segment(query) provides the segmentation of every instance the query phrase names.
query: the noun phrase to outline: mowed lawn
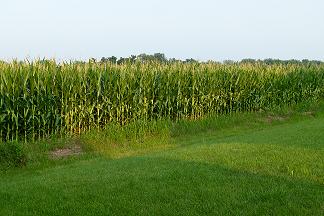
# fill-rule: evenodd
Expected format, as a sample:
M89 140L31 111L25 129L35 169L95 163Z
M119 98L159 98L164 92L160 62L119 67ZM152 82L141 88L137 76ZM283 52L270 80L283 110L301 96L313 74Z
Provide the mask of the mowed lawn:
M117 159L108 159L103 156L85 160L79 160L63 165L45 168L16 170L1 174L0 179L0 216L21 215L324 215L324 121L323 117L311 117L307 119L276 124L259 129L233 129L183 136L176 138L175 147L144 155L128 157Z

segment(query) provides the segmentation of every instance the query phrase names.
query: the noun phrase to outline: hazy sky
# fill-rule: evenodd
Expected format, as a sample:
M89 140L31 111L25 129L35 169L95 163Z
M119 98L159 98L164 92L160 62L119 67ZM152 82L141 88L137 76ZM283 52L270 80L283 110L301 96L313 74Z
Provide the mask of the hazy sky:
M61 59L86 59L92 57L99 58L103 56L128 56L133 54L163 52L168 57L174 57L183 59L191 57L202 60L214 59L215 60L251 58L312 59L324 60L324 0L178 0L34 0L0 0L0 59L50 57Z

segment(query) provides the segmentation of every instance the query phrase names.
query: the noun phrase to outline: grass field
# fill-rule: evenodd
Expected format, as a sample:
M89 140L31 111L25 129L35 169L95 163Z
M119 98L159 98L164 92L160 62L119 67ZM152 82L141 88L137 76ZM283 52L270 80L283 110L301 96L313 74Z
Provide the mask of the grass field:
M315 113L304 113L297 116L289 117L263 115L261 121L259 113L227 117L226 123L220 127L210 127L206 130L199 130L197 122L180 134L174 134L169 144L139 152L130 148L111 154L91 155L90 153L56 161L43 166L31 165L24 168L11 169L0 173L0 215L159 215L324 215L324 113L322 111ZM110 147L105 151L111 151Z

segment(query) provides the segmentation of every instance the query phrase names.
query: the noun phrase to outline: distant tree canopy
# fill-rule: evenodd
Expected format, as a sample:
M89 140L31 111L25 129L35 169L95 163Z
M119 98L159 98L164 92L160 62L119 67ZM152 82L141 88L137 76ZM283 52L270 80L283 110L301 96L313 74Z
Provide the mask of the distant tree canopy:
M225 60L221 63L216 61L211 60L205 61L201 61L191 58L183 60L178 59L174 58L167 58L164 53L159 53L149 54L144 53L137 55L132 55L128 57L123 57L117 58L116 56L106 57L102 57L100 61L101 63L105 63L122 64L127 62L130 63L140 62L141 63L155 62L164 63L173 63L177 62L186 63L202 63L200 64L209 63L214 63L230 65L231 64L264 64L268 65L283 64L285 65L290 64L300 64L307 65L311 64L316 65L324 63L323 61L315 60L310 60L306 59L302 60L298 60L294 59L286 60L275 59L269 58L261 60L261 59L246 58L239 61L229 60ZM96 62L96 59L92 58L88 61Z
M137 56L137 57L139 61L144 62L150 62L154 61L161 62L167 62L168 60L165 56L165 54L161 53L156 53L152 55L146 54L144 53Z
M198 63L199 61L192 58L188 59L187 60L186 58L185 63Z
M129 57L120 57L118 60L118 58L114 56L108 57L102 57L100 62L104 63L109 62L115 64L121 64L127 62L133 63L137 61L144 63L145 62L150 62L154 61L159 62L168 62L168 60L163 53L156 53L152 55L147 54L143 53L144 54L136 55L132 55Z
M106 62L110 62L116 64L117 62L117 57L113 56L107 58L103 57L101 58L101 62L104 62L102 63Z
M251 64L262 63L267 65L284 64L284 65L291 64L305 64L303 65L310 64L320 64L324 63L324 62L316 60L310 60L306 59L300 60L292 59L288 60L272 59L270 58L262 60L258 59L253 59L247 58L249 59L242 59L239 63L245 64L249 63Z
M278 64L283 65L295 64L298 65L319 65L324 64L324 61L318 60L311 60L307 59L299 60L294 59L286 60L268 58L266 59L260 59L246 58L239 61L232 60L228 59L221 62L220 61L210 60L202 61L192 58L188 58L184 60L179 59L175 58L167 58L164 53L159 53L149 54L144 53L137 55L132 55L128 57L118 57L114 56L106 57L102 57L99 61L95 58L90 58L86 61L82 60L70 60L70 62L84 64L87 62L94 63L109 63L113 64L134 63L145 63L156 62L165 64L176 63L181 63L188 64L192 63L203 64L222 64L226 65L243 64L253 64L274 65ZM40 59L37 61L46 63L47 62L55 61L55 59L47 59L43 58L45 59ZM3 60L0 60L1 65L7 62ZM24 62L17 59L13 61L20 62Z

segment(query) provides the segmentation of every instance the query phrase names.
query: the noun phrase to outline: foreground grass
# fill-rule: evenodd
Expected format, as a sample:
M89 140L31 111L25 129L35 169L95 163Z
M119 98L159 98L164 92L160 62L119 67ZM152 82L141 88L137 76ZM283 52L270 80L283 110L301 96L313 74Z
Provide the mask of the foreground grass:
M80 160L67 159L53 166L12 170L0 175L0 215L193 215L324 215L324 115L320 113L315 116L295 117L289 120L281 118L277 121L270 124L255 116L234 117L232 126L219 129L211 124L208 130L196 133L189 128L183 129L182 133L187 135L174 134L173 143L155 151L149 150L142 152L130 147L107 156L84 157ZM241 126L235 124L244 120L249 121ZM109 151L111 147L107 147L102 152ZM127 149L132 153L125 153Z

